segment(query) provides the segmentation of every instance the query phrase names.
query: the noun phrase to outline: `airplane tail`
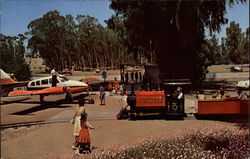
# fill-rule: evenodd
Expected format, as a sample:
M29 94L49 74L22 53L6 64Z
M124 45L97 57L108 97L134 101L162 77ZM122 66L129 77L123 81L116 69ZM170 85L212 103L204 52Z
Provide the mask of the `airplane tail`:
M8 84L15 83L19 83L14 80L6 73L0 68L0 85Z

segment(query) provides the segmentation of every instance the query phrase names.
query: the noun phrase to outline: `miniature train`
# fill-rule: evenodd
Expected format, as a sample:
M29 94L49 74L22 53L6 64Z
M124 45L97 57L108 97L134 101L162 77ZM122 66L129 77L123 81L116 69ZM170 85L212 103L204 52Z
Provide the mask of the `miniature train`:
M144 66L145 70L145 73L150 80L144 79L141 86L144 91L138 91L134 94L133 82L131 86L131 92L127 99L127 103L130 107L129 111L123 108L117 118L122 119L124 114L124 117L128 117L134 119L142 114L152 114L156 113L162 116L167 118L172 117L182 118L186 116L185 109L184 92L191 90L191 84L190 80L186 79L177 79L161 80L159 72L156 66ZM250 99L241 99L234 97L229 97L223 99L197 100L197 104L195 116L214 115L224 116L227 115L243 115L248 116L250 109ZM182 88L182 98L179 98L178 88ZM122 67L121 74L124 73L124 64Z
M147 114L157 114L161 116L166 118L171 117L183 118L185 115L184 95L181 90L177 90L181 88L180 85L188 84L187 83L181 83L167 83L165 88L164 91L138 91L135 95L133 92L129 95L127 99L127 103L130 107L129 116L132 119L134 119L138 116ZM180 93L182 93L182 95L180 98Z

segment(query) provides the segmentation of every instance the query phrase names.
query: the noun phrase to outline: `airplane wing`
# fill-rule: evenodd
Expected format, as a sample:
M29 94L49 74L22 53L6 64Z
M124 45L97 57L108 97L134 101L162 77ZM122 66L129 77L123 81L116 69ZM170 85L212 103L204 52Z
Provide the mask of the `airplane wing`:
M39 95L45 95L62 94L67 92L67 91L71 93L76 93L83 92L88 90L88 89L87 85L86 87L82 86L84 87L71 87L73 88L65 87L52 87L39 90L33 91L25 91L21 90L17 91L13 91L8 94L8 96L22 96Z

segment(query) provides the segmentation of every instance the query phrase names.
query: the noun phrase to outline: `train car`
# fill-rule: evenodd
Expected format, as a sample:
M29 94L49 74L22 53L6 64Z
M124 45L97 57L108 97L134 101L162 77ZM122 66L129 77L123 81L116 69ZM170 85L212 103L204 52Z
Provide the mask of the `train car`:
M240 99L236 97L226 97L228 98L220 99L208 99L198 100L198 102L196 110L196 115L199 119L199 117L212 116L222 116L220 117L231 115L231 116L235 115L240 116L248 116L250 109L250 100L248 99Z

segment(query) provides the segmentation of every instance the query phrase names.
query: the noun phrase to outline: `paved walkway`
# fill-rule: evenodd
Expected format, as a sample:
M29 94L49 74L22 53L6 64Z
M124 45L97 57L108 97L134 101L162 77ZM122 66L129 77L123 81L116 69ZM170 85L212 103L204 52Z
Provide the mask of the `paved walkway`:
M100 120L116 120L116 114L118 113L121 106L119 106L119 108L115 109L108 110L92 109L91 106L87 108L88 118L89 121ZM195 113L195 108L197 105L197 100L191 96L187 95L185 97L185 113L189 115L189 116ZM59 121L57 122L64 121L70 121L72 118L74 114L74 110L73 109L71 110L66 110L54 116L48 120L46 121ZM126 100L119 100L123 97L121 96L108 96L105 98L113 99L111 98L119 99L118 105L125 105L126 104ZM105 106L97 106L100 107L107 107ZM97 103L94 105L98 105Z

